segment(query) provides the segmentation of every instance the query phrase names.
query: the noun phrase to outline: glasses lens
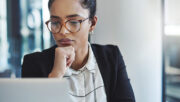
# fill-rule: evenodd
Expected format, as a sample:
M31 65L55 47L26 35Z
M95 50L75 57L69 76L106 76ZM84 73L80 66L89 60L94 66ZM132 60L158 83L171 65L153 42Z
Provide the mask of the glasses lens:
M80 27L80 22L76 20L71 20L67 22L66 25L67 29L72 32L76 32L79 31Z
M53 33L58 33L60 29L61 26L59 21L50 21L48 24L48 26L49 30Z

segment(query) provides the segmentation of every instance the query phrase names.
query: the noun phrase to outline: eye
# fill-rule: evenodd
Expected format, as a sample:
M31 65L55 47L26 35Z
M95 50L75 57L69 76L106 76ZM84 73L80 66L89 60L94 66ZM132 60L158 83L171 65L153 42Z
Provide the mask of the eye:
M51 25L59 25L61 23L58 21L51 21Z
M79 22L75 20L72 20L68 22L70 25L75 25L73 26L78 25Z

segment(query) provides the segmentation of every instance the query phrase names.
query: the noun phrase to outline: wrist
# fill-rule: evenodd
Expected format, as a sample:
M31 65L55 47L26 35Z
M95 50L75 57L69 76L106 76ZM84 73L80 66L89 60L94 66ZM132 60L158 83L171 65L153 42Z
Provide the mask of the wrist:
M51 72L50 74L49 72L48 78L62 78L64 75L64 73L58 72Z

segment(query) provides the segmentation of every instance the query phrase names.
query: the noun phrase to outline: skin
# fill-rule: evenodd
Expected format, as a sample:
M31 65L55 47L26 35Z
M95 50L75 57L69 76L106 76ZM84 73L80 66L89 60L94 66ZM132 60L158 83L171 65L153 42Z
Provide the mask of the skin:
M60 32L56 34L53 34L54 39L58 47L55 50L55 59L53 68L50 74L49 73L49 78L59 77L59 78L63 77L63 76L68 68L70 67L76 70L77 70L84 66L87 61L88 57L88 36L89 32L93 31L97 22L97 18L96 16L91 20L89 19L80 24L82 25L81 26L80 31L73 33L69 32L63 25ZM50 11L51 19L56 18L57 18L63 21L64 22L68 20L74 19L77 20L81 20L85 19L89 17L89 10L82 7L79 0L55 0L50 9ZM73 40L72 41L70 44L66 45L63 44L59 41L62 39L66 38Z

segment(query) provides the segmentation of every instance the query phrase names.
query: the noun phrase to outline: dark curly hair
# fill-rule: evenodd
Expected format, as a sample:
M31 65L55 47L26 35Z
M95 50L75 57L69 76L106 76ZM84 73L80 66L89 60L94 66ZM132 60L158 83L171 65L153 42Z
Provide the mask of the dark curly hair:
M94 15L95 17L96 11L96 0L80 0L81 6L86 9L88 9L90 14L89 17L91 19L93 19ZM49 0L48 5L49 10L50 9L52 5L55 0Z

